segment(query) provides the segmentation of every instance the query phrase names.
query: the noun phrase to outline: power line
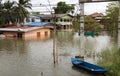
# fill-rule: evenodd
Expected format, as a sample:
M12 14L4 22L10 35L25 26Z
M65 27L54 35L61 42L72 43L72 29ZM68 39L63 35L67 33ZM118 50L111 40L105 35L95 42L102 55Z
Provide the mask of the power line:
M51 5L47 4L43 4L39 3L41 4L32 4L32 7L42 7L49 6L47 7L53 6L57 6L57 4L49 4ZM73 5L74 6L79 4L66 4L69 5Z

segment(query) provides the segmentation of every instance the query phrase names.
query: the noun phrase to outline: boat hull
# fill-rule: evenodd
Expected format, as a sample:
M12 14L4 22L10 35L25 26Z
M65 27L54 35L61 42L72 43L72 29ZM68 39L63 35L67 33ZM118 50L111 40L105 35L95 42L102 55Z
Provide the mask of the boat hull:
M86 70L95 74L104 74L106 71L107 70L99 66L86 62L82 60L80 60L76 58L71 58L71 61L73 65L79 68L85 69Z

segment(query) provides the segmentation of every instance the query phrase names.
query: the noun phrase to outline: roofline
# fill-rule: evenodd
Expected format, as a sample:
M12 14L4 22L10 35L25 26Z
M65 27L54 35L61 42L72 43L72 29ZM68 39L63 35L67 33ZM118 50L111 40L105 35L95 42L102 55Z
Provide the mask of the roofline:
M13 32L26 32L38 29L46 28L48 27L31 27L29 28L0 28L0 31L5 31L8 32L6 31Z
M55 14L55 17L58 18L62 17L66 15L68 15L72 17L73 19L73 16L69 14ZM42 19L52 19L52 14L50 14L50 17L44 17L43 15ZM61 16L56 16L58 15L63 15Z

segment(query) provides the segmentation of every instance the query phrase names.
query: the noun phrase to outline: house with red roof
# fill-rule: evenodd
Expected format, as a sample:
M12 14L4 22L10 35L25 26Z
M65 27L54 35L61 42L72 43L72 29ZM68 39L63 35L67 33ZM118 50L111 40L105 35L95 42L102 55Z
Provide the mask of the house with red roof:
M23 26L13 26L15 25L8 26L4 28L0 28L0 35L4 36L2 35L4 35L5 38L12 38L10 37L15 38L21 38L25 40L32 39L48 38L50 38L50 28L42 26L41 24L40 26L42 27L38 27L40 25L35 23L35 25L33 22L32 24ZM32 25L35 27L30 26Z
M91 17L98 22L101 22L102 18L104 15L102 13L98 13L96 12L92 14L89 16L93 16Z

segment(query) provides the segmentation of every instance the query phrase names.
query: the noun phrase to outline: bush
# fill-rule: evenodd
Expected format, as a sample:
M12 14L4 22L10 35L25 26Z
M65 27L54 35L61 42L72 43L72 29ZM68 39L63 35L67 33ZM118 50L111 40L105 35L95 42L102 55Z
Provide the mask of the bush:
M108 70L107 75L108 76L120 76L120 50L116 48L118 47L116 46L114 47L110 50L106 50L101 53L101 58L102 56L101 61L100 59L98 63L101 67L102 66Z

